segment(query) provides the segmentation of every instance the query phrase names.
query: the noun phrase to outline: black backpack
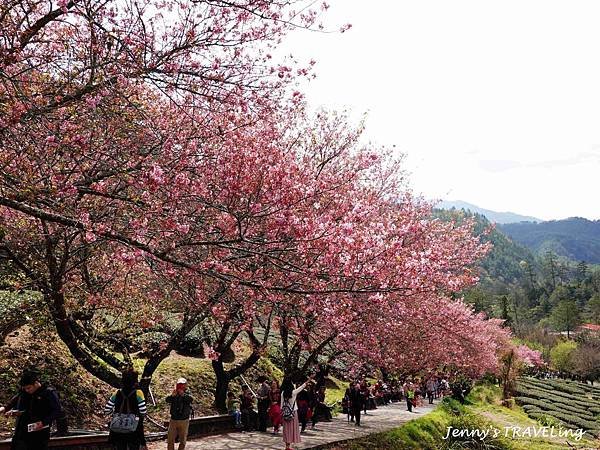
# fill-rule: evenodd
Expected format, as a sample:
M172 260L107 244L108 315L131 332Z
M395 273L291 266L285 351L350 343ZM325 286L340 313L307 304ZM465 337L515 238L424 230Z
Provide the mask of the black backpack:
M291 406L288 399L285 399L284 402L281 412L282 412L282 417L284 421L288 422L293 420L294 418L294 413L295 401Z
M53 434L56 436L64 436L68 435L68 420L65 412L62 406L58 392L55 388L51 386L47 386L46 389L49 393L49 395L55 395L59 409L59 413L57 417L55 422L56 426L56 432Z

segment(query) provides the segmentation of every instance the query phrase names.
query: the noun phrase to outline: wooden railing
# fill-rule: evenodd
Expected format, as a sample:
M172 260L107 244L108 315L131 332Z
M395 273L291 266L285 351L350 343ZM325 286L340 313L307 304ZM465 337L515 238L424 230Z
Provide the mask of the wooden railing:
M93 434L76 436L54 437L50 439L49 448L56 450L70 449L71 450L77 449L94 450L111 450L114 448L108 442L108 433L99 433L97 434ZM0 441L0 450L10 450L10 440L6 440L4 441Z

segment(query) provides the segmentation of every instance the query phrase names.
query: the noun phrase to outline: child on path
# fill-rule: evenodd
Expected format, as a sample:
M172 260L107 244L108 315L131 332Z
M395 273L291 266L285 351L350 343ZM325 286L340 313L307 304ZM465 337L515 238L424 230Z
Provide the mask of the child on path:
M228 399L226 404L229 414L235 418L235 425L237 429L243 427L241 419L242 415L240 407L240 400L235 397L234 393L230 391L227 395Z

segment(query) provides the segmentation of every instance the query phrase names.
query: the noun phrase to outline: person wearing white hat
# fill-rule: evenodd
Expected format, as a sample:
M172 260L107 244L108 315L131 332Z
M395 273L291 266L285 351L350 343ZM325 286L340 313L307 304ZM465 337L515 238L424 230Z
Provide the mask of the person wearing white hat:
M192 406L193 398L186 392L187 386L187 381L184 377L177 380L176 386L172 394L166 398L166 402L170 404L170 419L167 438L168 450L174 450L176 438L179 440L178 450L185 450L189 426L189 421L192 410Z

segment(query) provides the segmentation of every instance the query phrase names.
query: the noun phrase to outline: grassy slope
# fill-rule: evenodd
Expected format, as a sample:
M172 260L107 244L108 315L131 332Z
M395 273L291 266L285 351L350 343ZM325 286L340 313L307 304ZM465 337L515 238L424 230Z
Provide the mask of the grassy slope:
M502 438L486 441L485 445L480 442L450 442L442 440L449 425L458 428L476 428L485 429L490 426L501 430L503 435L505 426L540 427L539 423L529 418L520 407L508 408L499 405L500 393L498 388L486 385L476 387L469 397L468 405L462 406L454 401L446 402L434 411L389 432L376 434L364 439L355 441L347 445L332 447L336 450L360 450L364 449L381 450L414 450L418 449L429 450L468 448L486 449L539 450L557 450L570 448L563 438ZM571 448L598 448L598 442L591 439L585 439L579 442L570 440Z
M102 427L106 420L98 413L102 408L110 391L109 387L92 377L75 362L65 345L53 334L48 332L41 332L31 333L28 327L24 327L15 332L10 334L5 343L0 345L0 404L6 403L17 391L17 384L22 370L27 367L36 366L41 370L43 380L56 388L60 395L63 406L67 412L71 427L96 429ZM13 423L13 419L0 415L0 437L6 437L10 434Z
M157 405L149 409L151 416L156 419L166 420L168 416L168 408L163 399L172 392L177 377L185 377L188 381L189 392L194 398L194 407L196 416L217 414L213 406L215 377L210 360L182 356L174 353L162 362L153 378L151 389ZM260 373L272 378L276 378L281 382L282 372L267 359L261 359L255 368L250 369L244 377L251 385ZM242 378L231 381L230 389L237 394L241 393Z

